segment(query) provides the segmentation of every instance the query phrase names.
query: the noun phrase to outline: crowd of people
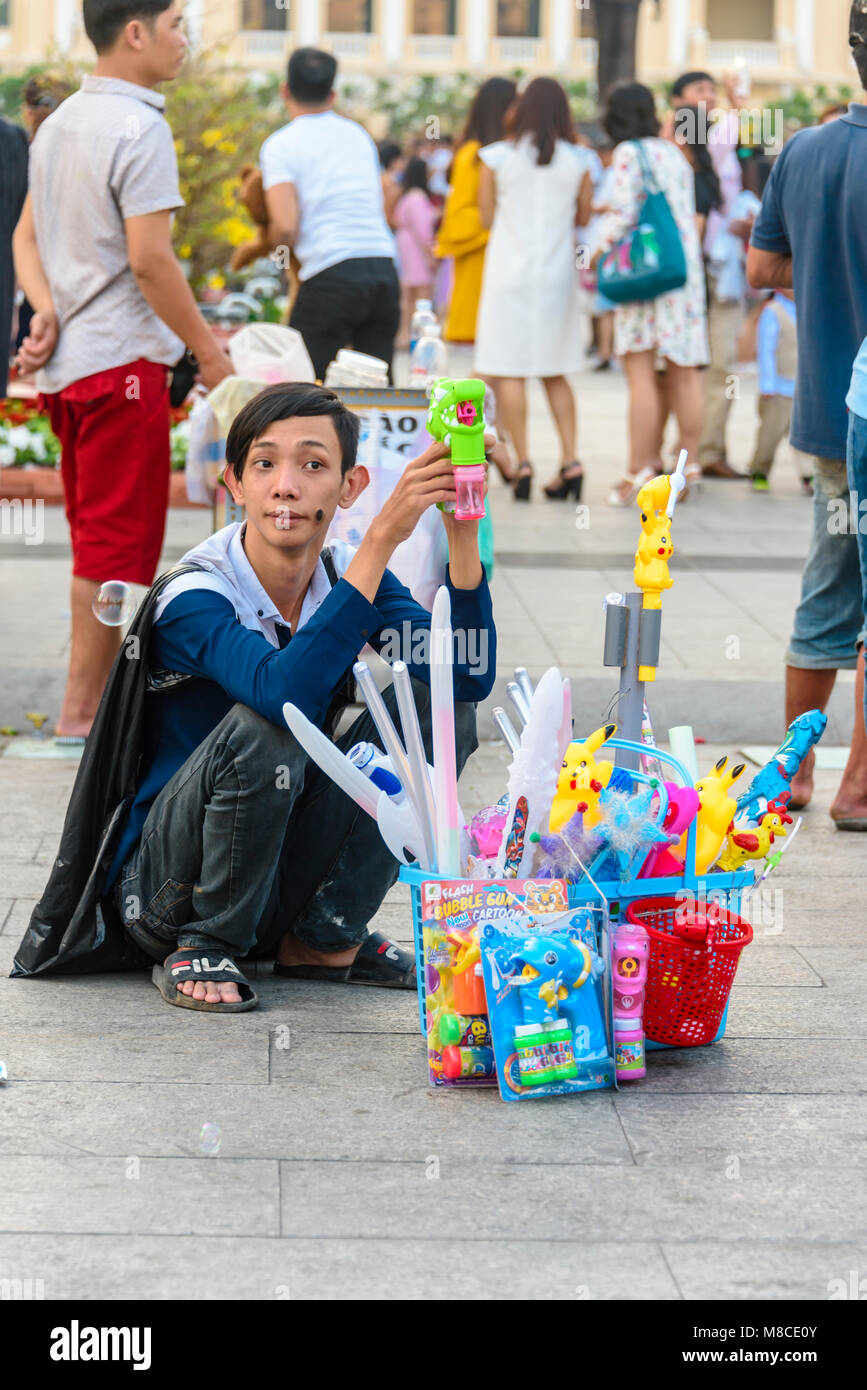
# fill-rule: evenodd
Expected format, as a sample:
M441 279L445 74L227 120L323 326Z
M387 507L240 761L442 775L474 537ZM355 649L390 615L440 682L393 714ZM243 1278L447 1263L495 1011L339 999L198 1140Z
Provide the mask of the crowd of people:
M536 78L520 89L512 79L494 77L480 85L459 139L410 139L404 148L390 140L380 145L386 219L396 235L396 254L404 307L398 346L406 346L412 310L418 299L432 299L444 321L444 335L460 361L491 384L497 400L498 423L511 443L515 499L529 499L534 472L527 432L526 380L542 379L560 445L560 470L544 491L554 500L581 496L583 467L578 457L576 400L570 376L587 364L603 372L618 363L629 383L630 463L608 498L612 506L630 505L645 480L664 467L663 446L669 414L677 419L677 448L689 451L688 480L751 478L755 491L765 491L778 448L788 434L797 360L794 299L785 288L755 297L746 283L746 248L771 164L761 146L743 145L740 113L746 99L735 79L724 78L725 110L712 75L697 71L681 74L672 85L669 109L660 114L654 94L640 83L623 83L608 94L598 122L575 126L562 85L550 77ZM645 302L614 305L597 287L595 265L636 223L648 178L661 188L674 215L688 265L684 288ZM755 450L747 473L728 460L727 424L739 356L758 351L760 397ZM799 459L805 492L811 490L809 459ZM824 113L823 123L848 111L839 105ZM446 160L447 189L434 191L434 178L442 179Z

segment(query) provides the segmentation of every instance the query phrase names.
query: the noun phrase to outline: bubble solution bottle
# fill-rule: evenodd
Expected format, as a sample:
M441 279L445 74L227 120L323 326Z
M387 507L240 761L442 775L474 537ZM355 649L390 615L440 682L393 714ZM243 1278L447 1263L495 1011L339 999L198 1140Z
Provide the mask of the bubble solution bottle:
M520 1081L523 1086L536 1086L549 1084L558 1078L549 1050L550 1039L543 1025L538 1023L518 1024L514 1031Z
M640 1079L646 1075L645 1038L643 1027L643 1010L648 967L649 943L645 929L637 924L624 923L615 927L613 934L612 955L612 966L614 1001L613 1014L616 1061L616 1075L618 1080Z

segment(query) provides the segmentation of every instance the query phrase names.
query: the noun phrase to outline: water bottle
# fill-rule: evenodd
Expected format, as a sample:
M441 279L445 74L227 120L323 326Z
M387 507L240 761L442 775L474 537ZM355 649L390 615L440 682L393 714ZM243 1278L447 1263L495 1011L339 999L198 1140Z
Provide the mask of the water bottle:
M437 320L433 312L432 301L425 299L418 299L411 320L409 339L409 345L410 355L414 351L417 341L422 335L423 329Z
M430 324L426 324L411 354L410 387L427 392L436 380L446 375L446 349L441 337L441 330L438 322L434 319Z

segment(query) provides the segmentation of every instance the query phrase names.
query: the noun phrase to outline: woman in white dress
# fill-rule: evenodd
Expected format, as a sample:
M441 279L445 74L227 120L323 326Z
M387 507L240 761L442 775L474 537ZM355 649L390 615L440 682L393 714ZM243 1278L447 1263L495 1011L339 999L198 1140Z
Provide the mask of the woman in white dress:
M687 262L687 284L652 301L617 305L615 312L615 353L621 360L629 388L630 467L608 498L612 505L629 505L645 482L662 471L659 449L662 407L656 379L657 365L665 365L669 397L677 419L682 447L687 449L693 462L687 478L694 477L703 413L703 396L700 369L709 361L705 278L697 228L693 170L677 144L658 138L659 126L652 92L640 83L624 83L610 91L603 125L616 146L610 209L600 228L600 246L603 253L623 239L636 224L645 191L639 144L657 186L664 193L679 230Z
M576 403L565 374L579 370L583 362L582 327L574 228L588 222L592 200L593 153L578 146L565 92L554 79L537 77L525 88L506 117L508 139L482 148L479 202L482 222L492 229L486 255L476 335L476 371L493 384L499 412L517 454L516 500L529 500L532 472L527 441L526 378L541 377L554 418L561 446L561 473L545 491L550 497L580 497L583 469L576 455Z

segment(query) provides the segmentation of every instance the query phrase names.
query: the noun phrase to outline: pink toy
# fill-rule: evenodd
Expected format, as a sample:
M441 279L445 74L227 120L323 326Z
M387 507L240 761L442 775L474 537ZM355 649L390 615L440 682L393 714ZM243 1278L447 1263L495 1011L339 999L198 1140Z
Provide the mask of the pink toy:
M497 857L504 834L508 810L508 797L505 797L495 805L484 808L474 816L467 828L470 838L471 852L478 857L488 859Z
M672 782L665 782L669 803L663 825L663 829L678 840L695 818L699 807L699 796L694 787L682 787ZM664 844L651 850L639 874L638 878L658 877L683 874L684 865Z
M640 1079L646 1075L645 1052L645 1037L643 1029L644 996L648 970L649 948L648 936L643 927L626 922L614 927L612 945L613 1015L616 1063L616 1075L618 1080Z

